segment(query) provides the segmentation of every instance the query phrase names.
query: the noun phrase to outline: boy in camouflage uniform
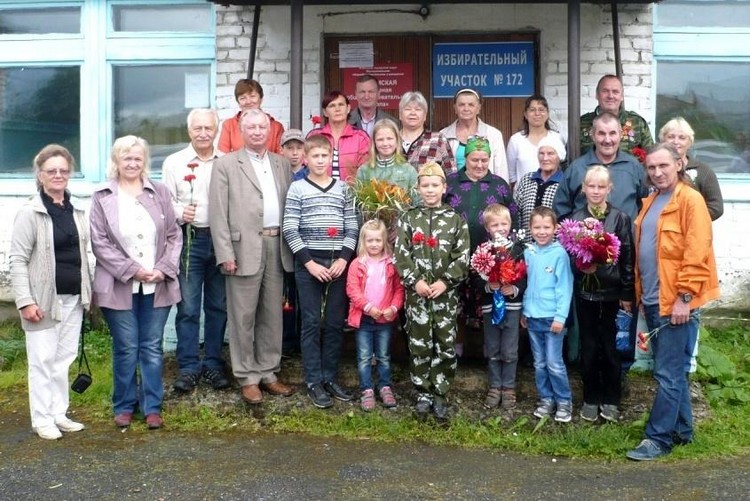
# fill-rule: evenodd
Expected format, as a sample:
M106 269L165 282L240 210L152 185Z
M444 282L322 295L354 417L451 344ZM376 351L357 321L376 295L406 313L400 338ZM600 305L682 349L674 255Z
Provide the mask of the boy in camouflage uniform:
M411 360L411 379L419 394L415 409L419 417L426 417L431 408L437 420L447 419L448 410L445 396L455 375L456 364L455 343L458 300L458 286L467 276L469 256L469 235L466 223L449 205L441 203L446 189L445 173L436 162L428 162L419 170L417 186L423 204L406 212L398 222L395 256L396 266L403 280L406 292L406 312Z

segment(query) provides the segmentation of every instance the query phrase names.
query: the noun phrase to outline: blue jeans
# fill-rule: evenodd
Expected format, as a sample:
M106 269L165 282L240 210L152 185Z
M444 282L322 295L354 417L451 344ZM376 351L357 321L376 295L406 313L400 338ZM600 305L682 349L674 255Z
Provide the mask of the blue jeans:
M656 442L663 450L670 451L673 445L672 432L675 432L685 439L691 439L693 434L691 402L686 369L698 331L698 321L692 316L687 323L679 325L668 325L660 330L657 335L651 338L651 344L654 360L654 377L658 384L657 390L646 429L646 436ZM670 317L659 317L659 305L645 305L644 309L647 325L650 330L669 323Z
M295 277L301 314L301 337L300 342L305 382L309 385L317 383L336 381L343 340L343 329L348 309L345 290L346 280L346 272L332 282L322 283L310 274L302 263L295 259ZM317 263L328 268L331 264L331 259L314 258ZM321 319L321 307L327 289L325 311Z
M113 413L134 412L137 402L144 415L160 413L163 397L162 368L162 350L163 330L171 307L161 307L157 308L153 307L154 294L137 293L132 295L132 310L116 310L108 308L100 308L108 324L113 340ZM137 370L140 374L140 385L137 376Z
M572 402L572 394L570 388L566 369L563 359L563 343L566 332L564 328L560 334L555 334L550 331L553 318L528 318L527 323L529 336L534 362L536 384L540 399L552 400L558 403Z
M360 326L356 333L357 361L361 391L373 388L371 361L374 353L377 364L378 378L378 389L391 385L391 373L389 349L390 341L393 329L393 323L376 323L374 319L363 314Z
M194 234L189 257L189 266L186 271L184 264L181 268L179 278L182 300L178 303L175 324L177 339L176 356L180 372L196 374L201 372L203 367L210 369L222 369L224 365L222 352L227 320L225 280L217 265L210 233L206 231L199 231ZM205 353L202 366L200 359L200 342L199 338L201 307L203 301L204 319L204 345ZM183 264L186 250L187 239L183 246Z

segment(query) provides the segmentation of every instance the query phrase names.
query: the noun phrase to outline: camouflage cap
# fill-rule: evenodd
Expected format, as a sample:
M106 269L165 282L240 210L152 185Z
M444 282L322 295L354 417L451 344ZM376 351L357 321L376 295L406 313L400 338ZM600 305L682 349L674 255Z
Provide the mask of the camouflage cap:
M436 176L440 177L445 180L445 174L442 167L436 162L430 161L421 166L418 172L418 177L432 176Z

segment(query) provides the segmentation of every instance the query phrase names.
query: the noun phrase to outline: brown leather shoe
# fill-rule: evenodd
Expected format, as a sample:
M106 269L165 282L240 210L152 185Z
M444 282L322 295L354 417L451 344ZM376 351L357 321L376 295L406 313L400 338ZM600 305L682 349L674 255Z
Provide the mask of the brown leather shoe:
M241 392L243 400L250 404L257 404L261 403L263 399L261 391L257 384L246 385L241 387Z
M293 394L294 390L293 388L280 382L281 381L277 381L270 383L261 383L261 389L267 392L272 395L277 395L287 397Z

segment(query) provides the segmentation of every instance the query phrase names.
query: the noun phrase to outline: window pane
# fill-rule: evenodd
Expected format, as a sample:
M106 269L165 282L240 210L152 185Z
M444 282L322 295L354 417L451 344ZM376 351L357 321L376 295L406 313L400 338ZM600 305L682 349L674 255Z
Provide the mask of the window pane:
M208 107L209 101L210 65L150 65L148 66L119 66L114 68L114 104L115 120L114 127L115 137L133 134L144 138L150 143L152 159L151 168L153 174L160 175L161 165L166 156L186 146L189 141L186 128L187 113L194 107Z
M750 26L750 4L746 1L677 1L667 0L658 4L657 25L663 27L740 27L745 28Z
M80 67L0 67L0 170L4 173L14 173L31 172L32 157L44 146L50 143L59 143L68 148L78 161L80 154Z
M674 116L682 116L690 123L695 132L695 142L692 154L714 169L718 173L750 173L750 76L750 62L707 62L685 61L660 61L657 67L657 129Z
M134 32L161 32L168 31L191 32L212 32L211 19L211 5L206 5L162 5L158 6L146 5L116 5L112 7L113 17L113 26L115 31Z
M42 9L0 9L0 34L38 34L61 33L80 33L80 7L50 7Z

